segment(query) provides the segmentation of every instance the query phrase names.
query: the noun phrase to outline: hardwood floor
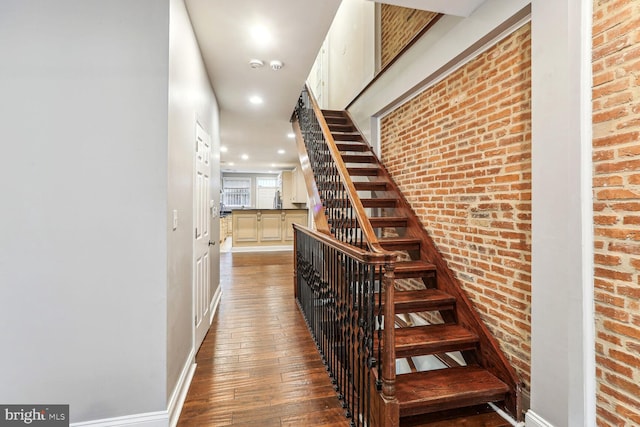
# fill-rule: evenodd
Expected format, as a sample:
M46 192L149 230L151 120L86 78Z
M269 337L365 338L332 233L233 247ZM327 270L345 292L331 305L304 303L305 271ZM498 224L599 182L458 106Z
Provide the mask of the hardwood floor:
M221 253L221 283L223 294L216 318L196 358L197 368L178 425L179 427L204 426L318 426L347 427L349 423L344 414L320 357L293 297L293 252L279 252L275 253Z
M318 352L293 297L293 252L272 253L221 253L221 283L223 295L216 317L196 358L197 368L178 423L178 427L229 426L345 427L349 426ZM471 408L465 411L451 411L435 417L412 417L403 421L402 425L408 427L504 427L511 425L494 412L487 412L487 408Z

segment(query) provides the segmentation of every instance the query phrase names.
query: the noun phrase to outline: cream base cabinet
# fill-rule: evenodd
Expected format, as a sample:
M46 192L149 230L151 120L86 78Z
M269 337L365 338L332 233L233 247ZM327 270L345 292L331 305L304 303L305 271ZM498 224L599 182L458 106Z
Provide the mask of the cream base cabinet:
M302 226L307 226L307 220L308 216L307 211L300 213L293 213L286 216L285 225L285 241L289 242L293 242L294 236L293 224L304 225Z
M238 247L269 246L292 246L294 237L293 228L293 223L307 226L308 212L306 209L294 209L270 210L245 210L233 211L232 216L232 224L233 246Z
M247 243L255 244L259 242L258 235L258 219L256 214L247 213L239 214L233 213L233 245Z
M281 242L283 238L282 234L283 228L282 222L282 217L284 214L275 213L261 214L259 211L257 215L259 224L259 238L261 242Z

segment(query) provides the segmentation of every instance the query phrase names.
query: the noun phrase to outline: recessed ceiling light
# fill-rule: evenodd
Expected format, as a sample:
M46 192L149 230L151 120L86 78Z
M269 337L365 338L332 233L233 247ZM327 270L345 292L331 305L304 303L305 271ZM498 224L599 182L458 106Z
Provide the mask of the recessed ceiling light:
M229 162L228 165L230 166L234 166L234 162Z
M256 25L250 29L251 35L255 42L261 45L266 45L271 41L272 37L271 33L265 26L261 25Z
M255 95L253 97L252 95L249 99L250 102L255 105L258 105L263 103L263 99L259 96Z
M244 160L248 160L249 158L250 157L246 154L242 154L241 158Z
M276 152L278 152L278 154L285 154L285 150L284 149L280 149Z
M227 152L228 152L228 148L225 146L221 146L220 149L220 151L224 153Z
M293 133L288 133L287 136L289 138L295 138L295 134Z
M276 165L277 164L273 163L272 162L271 167L275 167Z

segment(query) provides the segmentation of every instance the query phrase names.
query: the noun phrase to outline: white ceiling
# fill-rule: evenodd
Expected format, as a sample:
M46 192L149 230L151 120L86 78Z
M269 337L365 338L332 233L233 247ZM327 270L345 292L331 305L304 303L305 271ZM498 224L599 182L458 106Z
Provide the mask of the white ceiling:
M221 145L228 147L228 153L221 153L222 170L253 171L262 172L271 170L275 171L293 167L297 162L294 140L287 137L291 130L290 118L302 88L341 0L185 0L187 7L220 109ZM255 40L251 32L256 25L264 28L272 35ZM265 67L253 70L248 63L253 58L265 61ZM270 69L269 62L275 59L284 62L284 67L277 72ZM263 105L252 105L248 100L251 95L260 95L264 100ZM241 160L241 154L248 154L249 160ZM286 154L277 154L278 149L284 149Z

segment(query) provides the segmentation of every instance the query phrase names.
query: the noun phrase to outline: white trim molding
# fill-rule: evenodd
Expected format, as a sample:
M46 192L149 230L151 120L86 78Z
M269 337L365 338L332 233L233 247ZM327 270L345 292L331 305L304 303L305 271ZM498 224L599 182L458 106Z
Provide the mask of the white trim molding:
M531 410L529 410L525 415L525 423L526 427L554 427L553 425Z
M69 427L132 427L136 426L145 427L167 427L169 422L168 411L159 411L157 412L153 412L137 414L126 416L103 419L76 423L71 423Z
M169 401L167 412L169 416L169 426L172 427L176 426L185 400L196 368L195 357L195 351L193 347L184 365L180 376Z
M210 306L210 311L209 309L210 314L209 325L211 326L212 323L218 308L219 304L221 300L223 291L221 286L219 282L215 293L212 299Z

